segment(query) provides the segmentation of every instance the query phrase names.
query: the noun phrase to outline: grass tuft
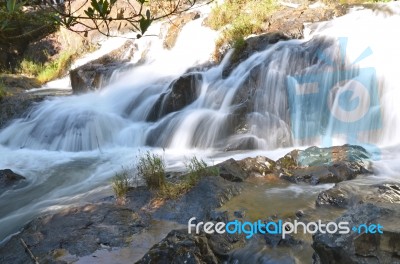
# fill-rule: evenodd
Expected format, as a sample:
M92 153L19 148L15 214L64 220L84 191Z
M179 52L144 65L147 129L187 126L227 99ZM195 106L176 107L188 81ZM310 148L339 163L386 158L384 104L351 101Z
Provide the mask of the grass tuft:
M216 30L223 30L216 42L216 47L214 57L218 59L218 54L223 46L228 45L232 47L238 46L237 42L241 43L244 39L246 37L252 34L260 33L263 29L263 24L271 13L277 9L277 5L274 0L228 0L214 7L206 21L207 25Z
M123 170L122 172L116 173L112 180L112 188L116 197L117 203L120 204L125 204L126 199L126 195L128 191L130 186L129 181L129 174L127 170Z
M150 153L148 150L144 155L140 157L137 166L137 171L139 175L144 179L147 185L151 189L160 189L166 185L165 170L165 165L164 161L162 157L158 155Z

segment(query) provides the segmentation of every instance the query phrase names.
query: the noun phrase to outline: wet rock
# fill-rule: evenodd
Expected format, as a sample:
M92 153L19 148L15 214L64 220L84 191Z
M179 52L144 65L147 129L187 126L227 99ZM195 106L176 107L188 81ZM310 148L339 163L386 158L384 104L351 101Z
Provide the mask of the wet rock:
M338 218L335 222L349 222L350 233L346 234L342 234L336 233L332 234L326 233L325 234L319 233L313 236L313 247L315 251L313 258L315 264L326 263L334 264L339 263L400 263L400 235L398 227L398 220L400 216L400 204L362 204L354 207L347 211L342 217ZM365 224L379 224L383 226L383 234L365 232L365 228L359 226ZM354 226L356 231L351 230ZM358 232L359 228L362 232Z
M254 158L246 158L242 160L238 161L239 164L244 171L250 176L265 176L274 172L275 165L275 161L263 156L258 156Z
M137 262L138 264L157 263L219 263L228 258L228 252L237 247L241 247L244 242L243 237L238 237L237 235L217 234L205 235L204 233L198 234L188 234L187 228L182 230L174 230L169 233L166 238L159 243L153 246L145 255L142 259Z
M302 6L298 8L285 7L281 7L279 11L273 12L270 16L266 18L260 32L268 32L257 36L251 37L245 40L244 46L240 47L240 50L234 52L230 62L226 67L222 76L228 76L233 69L241 62L246 59L255 52L263 50L269 45L273 44L279 41L283 41L291 39L299 39L303 38L304 24L322 21L326 21L338 16L344 15L347 11L347 8L336 3L328 6L323 6L312 8ZM221 52L225 53L226 49Z
M238 218L242 218L241 219L245 217L245 211L234 211L234 214L233 212L234 217Z
M130 70L131 66L125 64L129 62L137 48L133 41L126 41L125 44L118 48L103 56L84 65L70 71L70 77L72 89L74 94L84 93L93 90L100 89L108 84L109 79L115 70L124 71Z
M244 169L242 168L241 163L231 158L231 159L225 161L214 166L219 169L219 173L221 177L229 181L236 182L241 182L245 180L248 176L248 175Z
M57 261L57 256L54 252L61 249L68 251L70 255L84 256L92 253L103 246L116 247L127 245L129 237L145 228L147 224L140 216L130 209L117 207L110 204L94 204L86 206L64 210L53 215L42 216L34 220L24 227L23 231L12 238L0 248L0 263L30 263L31 260L20 243L20 239L23 239L34 255L38 259L39 263L53 263Z
M161 118L170 113L178 111L195 101L198 97L203 80L202 75L198 73L188 73L180 77L171 83L167 93L162 94L152 108L147 118L147 121L155 121Z
M170 25L168 29L167 34L164 40L163 44L164 48L168 49L172 49L173 48L175 44L179 34L182 29L187 23L200 17L200 14L196 12L187 12L189 13L184 13L177 17L177 18L173 19L169 22L168 22Z
M212 213L215 209L220 207L232 198L240 193L242 186L235 182L226 181L222 177L214 176L205 176L192 189L177 200L167 200L160 208L156 209L152 215L155 219L175 221L179 223L186 224L190 218L195 217L199 221L206 221L211 218Z
M371 169L370 156L366 150L358 146L344 145L338 147L322 148L312 147L303 151L295 150L287 154L276 162L276 173L278 173L282 179L295 183L303 182L312 184L335 183L353 179L359 175L371 173Z
M400 204L400 183L383 183L369 186L365 185L360 186L340 183L334 187L328 190L321 192L318 196L316 201L316 205L319 206L332 205L341 208L347 208L358 204L367 203L393 203Z
M266 234L262 237L264 237L266 244L270 247L294 247L299 246L303 244L303 242L299 240L296 240L293 236L289 235L286 235L284 240L281 234Z
M0 194L2 194L5 190L10 189L21 183L21 181L25 180L26 178L16 173L9 169L3 169L5 170L0 170Z

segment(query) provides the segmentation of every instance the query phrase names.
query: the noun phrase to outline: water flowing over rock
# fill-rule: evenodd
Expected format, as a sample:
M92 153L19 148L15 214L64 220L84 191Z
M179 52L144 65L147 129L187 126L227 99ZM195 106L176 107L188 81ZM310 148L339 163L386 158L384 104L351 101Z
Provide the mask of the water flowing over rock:
M74 94L84 93L93 90L99 89L104 87L108 84L113 72L117 70L122 71L121 69L122 67L124 71L128 71L131 67L123 63L129 62L137 48L132 41L126 41L122 46L99 58L84 65L70 71L71 86L73 90Z
M203 80L203 75L196 73L189 73L172 82L167 92L162 94L153 106L149 113L147 117L147 121L156 121L170 113L178 111L189 105L195 101L199 96ZM135 105L132 105L125 110L128 114L134 109L130 109Z
M5 170L0 170L0 195L5 191L20 183L22 181L26 179L26 178L16 173L9 169L3 169Z

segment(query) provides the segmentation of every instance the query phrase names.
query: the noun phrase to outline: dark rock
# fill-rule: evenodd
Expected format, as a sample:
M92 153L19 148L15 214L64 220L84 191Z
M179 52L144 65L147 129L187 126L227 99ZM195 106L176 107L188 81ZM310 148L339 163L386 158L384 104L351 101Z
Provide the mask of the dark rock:
M244 218L245 216L245 212L243 211L234 211L233 215L235 216L233 217L240 218Z
M26 179L26 178L16 173L9 169L3 169L5 170L0 170L0 194L1 194L6 190L16 186L18 184L20 184L20 182Z
M20 94L13 96L8 96L0 100L0 128L4 127L10 122L15 119L24 117L28 115L30 110L39 102L43 101L46 96L30 94Z
M197 73L188 73L180 77L171 83L167 93L162 94L153 106L147 117L147 121L155 121L161 118L170 113L178 111L195 101L198 97L203 80L202 74Z
M260 35L249 38L245 40L244 48L243 46L240 51L235 52L234 55L229 64L226 65L223 71L223 77L227 77L231 73L233 69L243 61L250 57L250 56L256 52L259 52L264 50L269 46L278 42L278 41L282 41L289 40L289 37L282 33L265 33Z
M341 208L347 208L358 204L367 203L393 203L400 204L400 183L385 183L367 186L365 185L360 185L360 186L348 184L339 183L334 187L328 190L321 192L318 196L316 202L316 206L332 205Z
M196 217L197 221L206 221L211 218L212 213L215 209L220 207L233 197L239 194L242 188L239 183L227 181L220 177L216 176L205 176L192 189L177 200L168 200L159 208L154 211L153 216L156 219L175 221L179 223L186 224L191 217Z
M38 259L39 263L53 263L57 261L55 251L62 249L66 250L70 254L78 256L84 256L92 253L101 248L101 245L106 245L112 247L118 247L126 245L129 237L145 228L148 225L133 211L126 208L122 208L109 204L94 204L81 207L64 210L53 215L42 216L34 220L27 225L22 232L12 238L0 248L0 263L31 263L29 255L25 253L19 239L23 239L32 252Z
M294 239L293 236L289 235L286 235L284 240L281 234L266 234L262 237L264 237L266 244L270 247L293 247L302 245L303 242L299 240Z
M219 169L219 173L221 177L229 181L236 182L241 182L245 180L248 176L248 175L239 162L231 158L231 159L225 161L214 166Z
M297 212L296 210L295 216L298 218L300 218L304 216L304 211L302 210L298 210Z
M353 179L359 175L371 173L370 169L371 165L369 160L370 156L363 147L348 145L338 147L322 148L312 147L303 151L295 150L286 155L276 162L276 169L281 178L294 183L306 182L311 184L334 183Z
M182 29L187 23L200 17L200 14L196 12L187 12L189 13L184 13L177 17L177 18L173 19L169 22L168 22L170 25L166 36L163 43L164 48L168 49L172 49L173 48L175 44L179 34Z
M228 222L229 217L228 212L228 211L220 211L212 210L209 217L209 221L222 222Z
M315 264L326 263L332 264L341 263L400 263L400 236L398 226L398 220L400 216L400 204L382 204L378 205L368 204L363 204L354 207L347 211L342 217L338 218L335 222L349 222L350 233L346 234L342 234L336 233L332 234L326 233L327 234L318 233L313 236L313 247L315 251L313 259ZM358 228L362 224L379 224L383 226L383 234L377 234L368 233L363 229L361 233L351 230L354 227Z
M124 71L130 70L131 66L125 64L129 62L137 48L133 41L126 41L125 44L118 48L103 56L84 65L70 71L70 77L72 89L75 94L83 93L94 90L102 88L108 84L109 79L115 70Z
M151 248L142 259L137 262L142 264L149 263L212 263L220 263L228 258L228 253L234 249L243 246L244 242L243 236L224 234L217 234L205 235L204 233L198 234L188 234L187 228L182 230L174 230L169 233L166 238Z

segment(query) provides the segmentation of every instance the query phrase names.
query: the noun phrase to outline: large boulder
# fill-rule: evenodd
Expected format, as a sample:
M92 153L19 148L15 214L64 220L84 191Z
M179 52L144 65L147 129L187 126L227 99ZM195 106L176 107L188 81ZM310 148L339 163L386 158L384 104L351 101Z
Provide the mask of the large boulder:
M387 204L364 204L353 207L342 216L335 221L336 223L343 222L348 222L350 230L349 234L342 234L336 233L332 234L326 233L318 233L313 236L313 242L312 246L315 250L314 259L314 264L322 264L361 263L365 264L380 263L399 263L400 255L400 235L399 230L400 204ZM358 232L358 227L363 224L379 224L383 226L383 234L362 232Z
M72 89L75 94L83 93L94 90L102 88L108 84L109 79L115 70L125 71L131 68L125 63L129 62L137 48L133 41L126 41L122 46L101 57L86 64L70 71L70 77Z
M347 145L339 146L325 148L311 147L303 151L299 150L294 150L283 157L276 162L276 171L282 179L295 183L303 182L312 184L331 183L335 183L353 179L359 175L371 173L371 169L370 154L363 148L359 146Z
M168 88L168 92L161 94L159 98L153 106L147 117L147 121L155 121L169 114L180 110L192 103L197 99L200 93L201 86L203 82L203 76L199 73L187 73L172 82Z
M149 224L132 210L125 208L117 207L111 204L93 204L64 210L55 214L42 216L34 220L27 225L22 232L13 237L0 248L0 263L32 263L29 255L25 252L20 240L22 239L40 263L65 263L62 258L69 255L76 261L77 257L89 255L104 246L111 247L120 247L128 244L130 237L142 230Z

